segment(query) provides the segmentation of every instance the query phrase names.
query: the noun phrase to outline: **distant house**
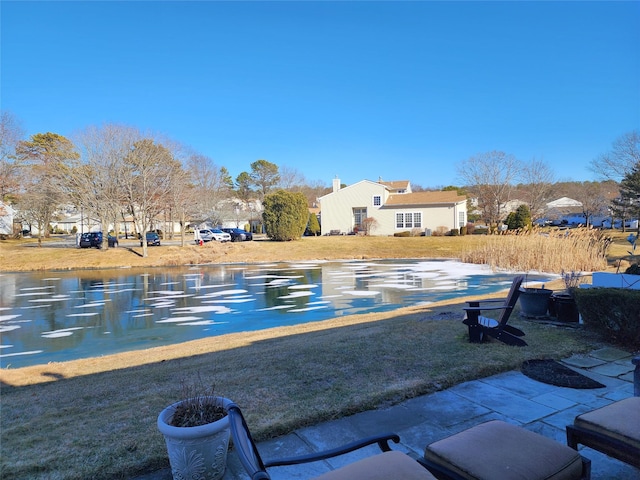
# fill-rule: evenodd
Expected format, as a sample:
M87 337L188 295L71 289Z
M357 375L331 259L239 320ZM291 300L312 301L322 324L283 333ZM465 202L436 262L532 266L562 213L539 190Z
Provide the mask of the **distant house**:
M410 231L432 232L441 227L448 231L466 225L467 219L466 197L458 195L456 191L412 192L410 181L377 182L366 180L341 188L340 180L336 178L333 182L333 191L320 198L322 234L339 233L348 234L364 230L365 219L370 218L375 219L375 227L370 231L370 235L392 235L399 232Z
M0 202L0 235L13 235L13 228L14 216L16 212L12 207L8 205L3 202Z

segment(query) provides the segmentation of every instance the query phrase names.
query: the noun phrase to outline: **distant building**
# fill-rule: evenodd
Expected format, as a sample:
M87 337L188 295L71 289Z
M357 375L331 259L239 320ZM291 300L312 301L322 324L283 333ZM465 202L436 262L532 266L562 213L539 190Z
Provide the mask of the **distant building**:
M373 235L392 235L399 232L409 231L427 233L443 228L447 231L465 226L467 222L467 198L453 191L412 192L410 182L405 180L385 182L380 179L377 182L366 180L341 188L340 180L336 177L333 181L333 191L319 199L321 214L321 228L323 234L336 233L349 234L365 230L365 219L375 219L375 227L369 233Z
M4 203L5 202L0 202L0 235L13 235L14 231L13 223L16 210L9 205Z

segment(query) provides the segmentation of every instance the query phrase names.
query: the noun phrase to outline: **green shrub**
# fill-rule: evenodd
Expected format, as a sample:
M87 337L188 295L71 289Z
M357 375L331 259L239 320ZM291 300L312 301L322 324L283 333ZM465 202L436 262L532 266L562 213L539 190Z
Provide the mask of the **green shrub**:
M401 232L398 232L394 233L394 237L409 237L411 236L411 232L409 231L405 231Z
M265 196L263 204L264 209L263 216L264 224L267 235L270 239L277 241L287 241L301 238L305 230L309 218L309 214L306 197L300 192L294 193L281 190Z
M640 264L633 264L625 270L625 274L636 275L640 275Z
M596 331L615 343L625 346L636 347L640 344L640 296L640 290L636 290L616 288L579 288L573 290L579 311L587 328Z
M449 231L447 235L450 236L458 236L460 234L459 229L455 228Z
M317 216L314 212L309 214L309 219L307 227L307 230L308 234L315 236L319 235L321 230L320 224L318 220Z
M462 236L467 235L467 226L464 226L460 228L460 235Z

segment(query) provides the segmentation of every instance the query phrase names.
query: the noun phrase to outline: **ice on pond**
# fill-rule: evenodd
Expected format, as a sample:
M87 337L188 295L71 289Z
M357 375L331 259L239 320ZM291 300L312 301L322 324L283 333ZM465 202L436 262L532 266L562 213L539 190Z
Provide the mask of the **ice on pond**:
M186 316L184 317L174 317L158 320L157 319L156 323L177 323L191 321L198 320L202 320L202 317L190 316Z
M41 336L44 338L57 338L69 336L73 334L77 330L81 330L85 327L70 327L72 328L61 329L52 331L42 332Z
M20 325L3 325L1 326L0 327L0 333L12 331L17 329L21 328Z
M378 291L348 291L344 290L343 293L355 296L374 296L379 295L382 293Z
M318 285L314 284L300 284L298 285L292 285L288 287L290 290L303 289L309 289L318 288Z
M303 297L310 296L314 295L314 293L310 291L295 291L287 295L280 296L277 298L282 299L287 299Z
M350 260L231 265L199 265L124 271L120 269L60 273L60 278L44 280L39 272L2 275L0 325L3 343L16 346L3 351L38 350L46 353L23 356L11 361L12 367L32 365L119 352L128 349L145 348L189 341L208 336L324 320L338 316L389 310L406 306L424 305L462 295L485 294L508 289L515 272L492 272L489 268L447 261L395 260L361 261ZM530 281L549 279L529 274ZM68 327L85 328L80 334ZM217 323L213 318L226 320ZM68 336L58 341L53 339Z
M289 313L297 313L315 310L323 309L328 308L325 304L321 306L313 306L304 308L300 308L288 310Z
M211 312L220 313L227 313L231 310L227 307L212 305L208 305L206 306L202 306L182 307L176 308L172 311L176 312L195 313Z

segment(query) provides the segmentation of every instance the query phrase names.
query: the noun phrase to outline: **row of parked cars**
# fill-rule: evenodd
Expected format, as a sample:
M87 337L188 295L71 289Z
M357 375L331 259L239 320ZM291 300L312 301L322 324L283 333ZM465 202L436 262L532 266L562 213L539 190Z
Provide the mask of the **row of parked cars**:
M103 241L103 236L102 232L88 232L80 235L78 242L78 246L81 248L100 248ZM109 247L118 247L118 242L117 238L109 235L107 236L108 242Z
M100 248L103 241L103 232L88 232L80 235L78 242L78 246L81 248ZM160 238L157 232L146 232L145 239L148 246L160 246ZM107 239L109 247L118 247L118 240L115 236L108 235ZM143 246L143 242L141 236L139 236L140 240L140 246Z
M252 234L244 230L237 228L223 228L221 229L213 228L201 229L198 231L199 239L194 240L198 243L200 238L204 242L215 241L221 242L236 241L246 241L253 240Z
M253 240L252 233L238 228L226 228L218 229L212 228L210 229L199 229L199 238L204 242L214 241L223 242L233 241L231 242ZM79 248L100 248L103 241L103 232L88 232L80 235L78 242ZM155 232L148 232L144 235L147 246L161 246L160 236ZM110 235L107 237L109 247L118 247L118 239ZM143 241L140 235L140 246L143 246ZM199 243L198 238L195 243Z

